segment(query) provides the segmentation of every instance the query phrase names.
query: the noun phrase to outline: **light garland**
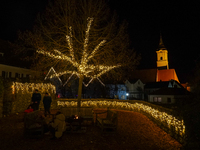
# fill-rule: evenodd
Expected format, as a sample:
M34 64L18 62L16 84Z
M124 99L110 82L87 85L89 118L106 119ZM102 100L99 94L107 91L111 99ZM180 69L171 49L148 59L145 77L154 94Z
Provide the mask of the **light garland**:
M140 103L136 103L132 104L127 102L107 101L106 100L102 101L92 101L88 100L90 101L82 101L81 103L81 107L110 107L118 109L123 109L127 110L132 111L144 112L150 115L156 120L160 122L162 124L167 126L164 127L168 128L169 131L175 131L179 136L184 137L185 135L185 127L184 122L182 119L181 121L171 115L167 114L166 112L162 112L151 107ZM64 101L60 100L62 101L57 101L58 106L67 107L65 106L69 107L73 106L75 107L77 106L77 102L71 101L73 102L65 101Z
M45 81L49 75L49 74L51 71L52 70L53 71L55 75L62 84L62 82L60 78L59 78L56 72L53 67L51 67L45 78Z
M56 87L53 85L49 83L27 83L13 82L12 87L11 85L12 90L12 94L19 93L20 90L22 94L29 93L33 93L35 89L37 89L42 93L46 93L44 92L50 91L52 93L56 93Z
M55 73L49 77L51 78L55 77L59 78L58 79L61 83L62 85L62 82L60 78L58 77L61 75L66 73L66 71L62 72L61 71L58 75L52 66L51 68L47 74L45 78L45 81L49 75L49 74L51 70ZM74 74L78 76L80 78L79 74L75 73L77 72L67 71L73 74L71 74L71 75L63 85L64 86L65 86ZM86 87L91 83L94 78L90 78L92 79L87 83L89 84L85 84L83 81L84 86ZM98 81L104 86L106 85L97 77Z
M75 74L78 76L83 76L91 78L91 80L92 80L99 77L109 71L115 68L120 67L120 65L110 66L96 65L98 66L93 65L89 65L88 62L90 59L94 57L96 53L99 49L106 41L107 40L102 40L94 49L90 54L87 52L88 48L89 36L91 25L93 20L94 19L89 17L87 27L85 33L85 38L83 46L83 51L81 61L80 63L76 61L75 62L75 58L72 40L72 31L71 33L72 27L69 27L69 35L66 35L66 39L67 43L68 43L70 56L68 56L64 54L57 50L54 50L54 53L50 53L50 52L39 49L36 51L37 53L42 54L55 59L65 60L69 62L76 68L77 68L77 71L69 71L69 70L58 73L57 74L54 69L54 73L56 74L54 74L48 77L51 77L49 78L58 77L65 74ZM96 72L97 72L97 74L93 74Z

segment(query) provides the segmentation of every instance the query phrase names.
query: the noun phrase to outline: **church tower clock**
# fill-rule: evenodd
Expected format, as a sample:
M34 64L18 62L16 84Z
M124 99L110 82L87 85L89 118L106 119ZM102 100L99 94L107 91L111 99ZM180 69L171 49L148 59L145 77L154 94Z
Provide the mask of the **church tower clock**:
M158 51L156 51L157 55L157 67L159 70L164 69L169 69L168 60L168 52L163 43L162 37L160 34L160 40L159 44Z

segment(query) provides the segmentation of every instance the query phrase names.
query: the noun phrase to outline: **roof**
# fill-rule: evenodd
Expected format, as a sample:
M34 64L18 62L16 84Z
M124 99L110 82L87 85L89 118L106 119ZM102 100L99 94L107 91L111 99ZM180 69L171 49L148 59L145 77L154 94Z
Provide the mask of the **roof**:
M171 86L174 86L175 83L181 87L182 88L184 88L180 83L175 80L169 80L171 81L166 81L154 82L150 82L145 84L145 88L157 88L170 87L169 85L171 84Z
M165 81L163 82L150 82L145 84L145 88L159 88L168 87L170 81Z
M152 82L156 82L157 70L158 69L145 69L141 70L136 70L133 75L133 79L140 79L143 83Z
M132 84L133 84L137 82L137 81L141 79L130 79L132 80L127 80Z
M160 35L160 39L158 48L164 50L166 49L163 42L162 37L162 35Z
M163 87L165 88L162 88L151 93L148 95L189 95L190 93L190 92L183 88L169 88Z
M175 69L166 69L162 70L157 70L157 81L164 81L177 80L175 81L179 82L177 75L175 71Z

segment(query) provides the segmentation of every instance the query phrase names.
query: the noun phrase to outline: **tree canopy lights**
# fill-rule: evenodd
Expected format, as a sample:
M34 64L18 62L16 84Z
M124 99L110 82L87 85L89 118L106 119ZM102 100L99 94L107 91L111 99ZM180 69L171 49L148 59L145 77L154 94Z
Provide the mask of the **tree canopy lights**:
M87 87L92 80L97 78L102 85L104 85L99 78L100 76L113 69L117 67L120 67L120 65L108 66L102 65L98 65L90 64L89 62L95 55L99 49L106 41L107 40L102 40L93 50L91 53L88 53L88 48L89 36L91 25L93 20L94 19L89 17L88 20L87 27L85 33L85 37L84 41L83 48L82 56L80 62L76 60L74 53L72 38L72 27L69 27L69 35L66 35L66 40L69 47L69 53L68 55L64 54L58 50L54 50L54 52L53 53L39 49L38 48L37 53L39 53L55 59L63 60L68 62L71 63L72 66L76 68L77 69L72 71L68 70L64 71L58 73L57 74L53 68L52 68L49 70L53 69L54 73L53 75L49 76L49 78L52 78L57 77L61 82L61 80L59 77L65 74L71 74L71 75L65 83L64 85L66 84L73 75L77 75L78 77L82 76L87 77L92 79L86 84L84 83L85 87L86 85ZM48 73L45 79L46 79L49 74L50 73Z

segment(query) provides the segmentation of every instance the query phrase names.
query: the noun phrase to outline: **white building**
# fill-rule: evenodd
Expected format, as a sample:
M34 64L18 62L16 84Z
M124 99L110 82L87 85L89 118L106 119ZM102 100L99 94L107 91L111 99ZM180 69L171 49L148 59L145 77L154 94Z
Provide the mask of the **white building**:
M144 85L143 83L140 79L136 79L134 80L127 80L126 79L125 84L127 88L127 92L129 93L129 99L138 99L143 100L144 98L144 93L143 95L144 87L145 83Z
M174 103L185 104L190 95L190 91L189 93L186 89L182 88L174 88L164 87L166 88L162 88L153 92L148 95L149 102L161 103L164 104L172 104Z
M33 77L35 74L35 72L29 69L21 68L7 65L1 64L0 65L0 76L2 76L4 78L24 78Z

